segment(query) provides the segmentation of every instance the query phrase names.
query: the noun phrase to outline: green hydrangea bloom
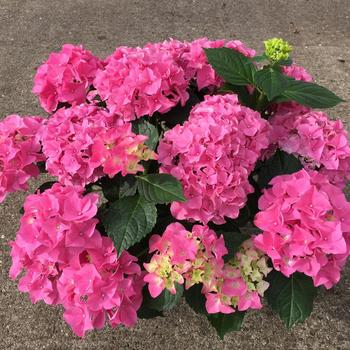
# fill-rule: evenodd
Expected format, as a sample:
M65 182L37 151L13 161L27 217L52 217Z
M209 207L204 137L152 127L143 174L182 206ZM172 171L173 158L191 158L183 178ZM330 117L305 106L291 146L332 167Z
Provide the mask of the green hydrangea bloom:
M265 49L265 55L272 61L277 61L286 60L289 58L289 54L292 50L292 46L288 44L289 43L280 38L273 38L268 40L264 41Z

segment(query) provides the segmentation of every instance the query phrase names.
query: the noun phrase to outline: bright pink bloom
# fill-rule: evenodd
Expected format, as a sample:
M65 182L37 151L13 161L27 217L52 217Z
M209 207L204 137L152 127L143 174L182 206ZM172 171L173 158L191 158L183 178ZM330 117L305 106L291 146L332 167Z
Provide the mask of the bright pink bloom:
M44 160L41 150L41 134L45 123L43 118L39 117L21 117L17 115L10 115L0 122L0 203L5 199L8 193L20 190L28 190L27 183L31 177L35 177L39 175L39 170L36 163Z
M271 259L275 269L288 276L297 271L304 273L313 278L315 286L322 285L329 288L339 281L341 269L350 253L349 237L350 211L350 206L341 190L337 187L331 184L325 176L318 173L302 170L294 174L275 177L271 182L272 187L266 190L259 201L260 212L255 216L255 225L264 231L254 239L255 246L266 253Z
M290 77L296 79L294 80L299 80L303 81L310 82L313 80L312 76L308 73L304 67L295 65L295 64L290 65L292 66L283 66L282 68L282 72L286 75Z
M19 281L19 289L23 292L28 292L33 303L42 300L49 304L62 304L65 310L64 318L78 336L84 336L85 332L94 328L102 328L107 317L113 327L121 323L127 326L135 324L137 318L136 313L142 302L142 289L144 284L141 272L140 266L136 263L137 259L124 251L118 259L113 243L110 238L102 236L96 229L98 220L94 218L97 211L98 196L94 194L82 195L82 188L74 187L63 187L59 184L55 184L52 188L40 194L35 194L28 196L24 204L24 214L21 219L21 224L15 241L11 243L12 247L11 254L13 262L10 271L10 277L14 279L24 270L24 274Z
M149 44L142 48L138 48L119 47L112 55L107 58L105 68L98 71L94 84L102 100L106 100L108 107L110 111L119 115L125 120L132 120L147 115L151 116L156 112L163 113L168 112L172 107L176 106L179 102L184 105L189 96L186 90L189 82L185 78L184 70L176 63L172 52L167 50L158 44Z
M327 115L322 112L310 111L300 111L299 108L295 108L276 113L271 120L272 130L271 136L272 142L276 144L283 150L301 157L304 164L307 169L320 169L320 171L329 177L330 181L343 187L345 183L345 179L350 179L350 147L346 130L340 120L334 121L330 120Z
M196 220L206 223L210 221L220 224L225 223L225 217L236 218L239 214L239 210L245 205L248 193L252 193L253 189L249 183L248 177L260 155L262 150L268 147L269 141L269 127L267 122L260 117L259 113L239 104L236 95L218 95L214 96L206 96L204 101L193 108L188 121L182 126L178 125L166 132L158 147L159 159L161 165L161 171L171 174L181 181L186 199L185 203L173 202L171 206L172 214L179 220L185 219Z
M50 113L56 110L59 103L68 103L72 105L80 104L85 101L88 89L95 77L97 69L102 67L101 61L93 55L90 51L86 50L81 46L75 46L68 44L64 44L60 52L56 53L51 53L48 59L38 69L34 79L34 83L33 92L39 96L41 106L45 110Z
M58 110L49 120L43 136L43 153L47 157L46 168L51 175L57 176L60 182L68 185L72 184L83 186L92 182L105 175L112 177L121 171L123 176L129 173L133 174L144 169L139 164L140 160L154 158L155 154L147 149L143 143L148 137L141 135L137 135L132 132L130 123L125 123L116 117L109 114L104 110L95 106L82 104L71 108Z

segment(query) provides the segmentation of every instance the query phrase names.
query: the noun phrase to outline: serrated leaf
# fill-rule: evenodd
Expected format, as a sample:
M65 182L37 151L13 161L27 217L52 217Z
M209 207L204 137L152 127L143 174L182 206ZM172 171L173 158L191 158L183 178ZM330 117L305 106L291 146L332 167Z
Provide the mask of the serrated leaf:
M237 331L240 330L242 323L244 318L245 312L235 311L234 313L228 314L216 313L218 314L208 314L207 317L212 326L216 329L217 333L222 340L226 334L233 331Z
M300 81L295 80L286 88L282 94L282 96L294 101L305 106L313 108L328 108L333 107L340 103L345 101L326 88L316 84L308 82Z
M148 201L154 202L160 204L168 203L174 201L184 202L186 200L183 194L182 184L174 177L168 174L148 174L150 175L137 176L138 190L140 194Z
M278 71L272 68L265 68L255 72L254 75L255 82L263 91L266 95L269 101L270 101L275 97L282 94L284 90L288 87L289 83L289 79L284 75Z
M159 136L157 128L152 124L144 118L142 118L132 122L132 129L134 133L144 135L148 137L149 138L145 141L145 145L152 150L155 150L159 140Z
M160 295L156 298L152 298L149 294L148 292L144 295L143 304L144 305L149 309L155 310L159 312L166 311L167 311L175 307L179 302L183 294L183 289L184 291L183 285L176 283L175 282L176 294L172 294L166 289L164 289Z
M150 233L156 223L157 213L154 203L149 202L139 195L129 197L125 197L112 203L103 217L103 224L109 237L111 236L119 256L123 250L128 248L140 241L149 233Z
M260 188L266 188L270 181L275 177L281 175L287 174L291 174L298 171L302 169L303 167L299 159L292 155L280 150L277 150L274 155L262 163L262 165L257 172L258 176L257 182Z
M204 49L209 63L214 69L219 76L226 82L230 83L234 85L246 85L253 84L253 74L256 69L254 65L250 59L246 57L242 54L238 52L228 48L208 48Z
M269 279L270 285L267 291L267 296L268 302L272 309L279 313L280 317L288 328L290 328L295 324L299 322L303 322L310 314L312 310L314 297L315 297L318 289L314 286L311 278L301 273L294 273L288 278L279 272L274 271L269 274Z

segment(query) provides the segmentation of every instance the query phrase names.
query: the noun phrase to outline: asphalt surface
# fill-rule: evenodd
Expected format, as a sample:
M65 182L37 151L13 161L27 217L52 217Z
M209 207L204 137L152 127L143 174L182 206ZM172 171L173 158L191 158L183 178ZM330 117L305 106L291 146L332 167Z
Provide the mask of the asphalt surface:
M183 0L179 1L75 0L0 0L0 117L13 113L28 115L43 114L35 97L31 93L33 75L37 66L54 50L58 50L63 43L80 43L103 58L120 45L142 45L149 41L160 41L170 37L189 40L205 36L212 38L240 39L250 46L262 50L262 40L271 37L280 36L292 43L296 62L306 67L319 83L331 89L344 98L349 100L350 92L349 74L350 70L350 0L281 0L207 1ZM350 286L349 267L344 273L344 277L334 289L319 293L312 316L303 324L298 325L287 331L277 316L267 307L260 311L249 313L241 332L228 334L221 342L206 320L194 313L183 303L165 317L140 322L132 329L106 327L103 331L95 331L89 334L83 340L76 338L62 319L62 310L39 303L33 306L26 295L18 293L15 283L8 279L9 259L7 242L14 238L19 221L19 210L25 194L21 193L10 196L0 207L0 349L202 349L350 349ZM350 103L344 103L329 112L333 116L349 121Z

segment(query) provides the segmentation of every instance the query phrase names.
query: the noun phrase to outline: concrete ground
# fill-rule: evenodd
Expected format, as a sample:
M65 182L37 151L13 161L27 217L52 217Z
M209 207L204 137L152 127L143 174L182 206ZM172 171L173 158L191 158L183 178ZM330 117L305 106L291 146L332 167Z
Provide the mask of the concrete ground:
M103 57L112 52L115 47L121 45L141 45L149 41L159 41L167 38L190 39L205 36L212 38L239 38L252 47L261 49L263 39L279 35L292 43L295 49L294 57L298 63L304 65L318 81L346 99L350 96L349 70L350 64L350 0L237 0L216 1L182 0L178 1L148 0L59 0L0 0L0 117L11 113L30 114L42 114L36 98L31 94L32 80L35 69L50 52L58 49L64 43L82 43L96 54ZM95 331L82 340L75 337L61 317L62 310L39 303L33 306L26 295L17 292L16 284L8 279L9 260L7 242L14 238L18 226L19 212L24 194L17 194L9 197L0 207L1 278L0 285L0 349L7 349L224 349L350 349L350 285L349 268L345 271L343 279L333 290L321 292L317 298L314 311L308 321L287 331L277 316L267 307L261 311L248 313L242 332L228 334L224 341L220 341L206 320L194 313L183 303L165 317L146 321L140 321L135 328ZM350 103L345 103L330 112L334 115L346 119L350 114Z

